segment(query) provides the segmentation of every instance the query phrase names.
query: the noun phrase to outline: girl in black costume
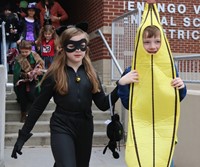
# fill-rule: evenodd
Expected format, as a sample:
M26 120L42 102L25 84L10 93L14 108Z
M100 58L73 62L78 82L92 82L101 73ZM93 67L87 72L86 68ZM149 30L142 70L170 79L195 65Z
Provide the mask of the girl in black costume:
M89 46L88 48L89 38L87 33L79 28L71 27L63 31L59 39L60 49L55 57L55 59L42 80L41 87L41 92L33 104L31 108L25 124L19 131L17 142L16 142L11 156L17 159L17 153L21 155L21 150L25 142L32 136L31 131L50 100L53 97L56 104L55 112L53 113L50 121L51 137L51 146L54 158L56 163L56 167L89 167L89 163L91 154L93 133L93 119L91 107L93 101L99 109L104 111L109 109L109 101L108 96L104 93L97 75L91 63L89 56ZM117 87L111 92L111 100L113 105L118 100Z

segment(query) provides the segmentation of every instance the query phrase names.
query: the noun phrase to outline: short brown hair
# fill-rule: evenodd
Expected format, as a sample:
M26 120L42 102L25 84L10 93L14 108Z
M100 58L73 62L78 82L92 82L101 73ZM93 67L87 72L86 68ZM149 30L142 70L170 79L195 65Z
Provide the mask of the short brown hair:
M19 49L22 50L20 49L25 49L32 50L32 43L30 41L22 40L19 45Z
M160 30L157 26L153 25L149 26L148 26L144 29L143 34L143 38L148 38L155 37L159 35L160 35Z

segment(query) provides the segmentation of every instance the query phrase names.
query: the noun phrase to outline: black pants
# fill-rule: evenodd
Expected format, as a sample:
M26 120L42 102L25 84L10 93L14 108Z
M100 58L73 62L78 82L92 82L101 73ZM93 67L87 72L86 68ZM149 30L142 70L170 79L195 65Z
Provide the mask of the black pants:
M33 82L21 83L19 86L15 87L15 91L17 96L17 100L19 101L21 109L21 112L28 112L28 110L30 106L33 102L35 99L37 94L36 93L36 85L35 81L31 81Z
M54 113L51 120L51 147L55 161L56 165L54 166L59 167L89 167L89 163L90 159L92 146L93 128L93 118L88 118L80 117L76 115L65 115ZM66 113L68 113L67 110Z

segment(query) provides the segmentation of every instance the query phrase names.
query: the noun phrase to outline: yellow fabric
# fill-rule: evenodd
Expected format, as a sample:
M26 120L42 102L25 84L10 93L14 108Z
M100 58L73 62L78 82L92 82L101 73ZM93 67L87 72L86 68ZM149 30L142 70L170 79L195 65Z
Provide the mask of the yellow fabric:
M135 51L132 64L132 69L136 69L139 75L139 83L132 84L130 89L129 106L129 113L128 132L125 157L128 167L169 167L170 165L174 150L180 112L180 103L178 90L172 87L171 84L172 79L176 77L176 72L174 66L170 48L159 19L159 15L156 4L150 4L146 3L141 24L137 31L135 46ZM156 54L152 55L146 52L143 46L142 39L143 30L150 25L155 25L161 30L161 46L159 50Z

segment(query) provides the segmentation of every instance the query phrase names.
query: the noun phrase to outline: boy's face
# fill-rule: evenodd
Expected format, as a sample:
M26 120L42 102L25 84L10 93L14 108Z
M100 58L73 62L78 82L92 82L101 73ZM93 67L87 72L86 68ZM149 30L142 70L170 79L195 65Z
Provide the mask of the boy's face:
M26 57L30 55L31 51L31 49L20 49L20 52L23 57Z
M161 38L159 33L158 35L148 38L147 35L144 36L143 41L143 45L145 49L148 53L153 54L157 53L157 52L159 49L161 45Z

